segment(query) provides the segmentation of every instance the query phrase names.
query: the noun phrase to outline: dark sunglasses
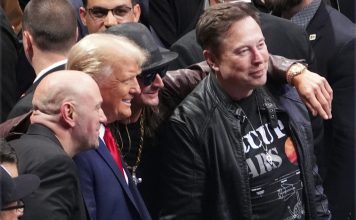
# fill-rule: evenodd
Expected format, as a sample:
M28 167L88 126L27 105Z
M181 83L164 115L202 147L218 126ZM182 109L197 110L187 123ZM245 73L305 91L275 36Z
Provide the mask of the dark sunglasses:
M166 72L168 67L167 66L157 69L146 71L144 71L139 75L136 77L146 86L150 85L154 81L157 74L162 78L166 75Z
M114 16L117 17L123 17L128 14L131 10L133 8L131 8L127 6L118 6L118 7L111 9L104 8L100 7L94 7L87 9L89 13L90 16L95 20L100 20L106 18L107 15L110 10Z

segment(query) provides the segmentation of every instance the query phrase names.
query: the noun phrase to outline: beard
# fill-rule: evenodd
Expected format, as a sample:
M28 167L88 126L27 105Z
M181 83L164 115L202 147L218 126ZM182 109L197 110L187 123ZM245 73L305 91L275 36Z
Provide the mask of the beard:
M265 7L272 11L273 11L274 14L280 14L285 11L287 11L292 8L296 6L302 2L304 0L264 0Z

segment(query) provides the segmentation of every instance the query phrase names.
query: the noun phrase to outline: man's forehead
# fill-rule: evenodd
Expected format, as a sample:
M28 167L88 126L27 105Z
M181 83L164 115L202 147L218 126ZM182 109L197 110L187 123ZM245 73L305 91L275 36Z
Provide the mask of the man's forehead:
M132 59L123 59L123 62L118 62L114 65L112 67L113 72L116 79L120 81L125 81L137 76L138 75L139 75L141 69L140 68L136 60Z
M111 8L116 7L122 5L130 6L132 5L131 0L88 0L88 6L99 6Z

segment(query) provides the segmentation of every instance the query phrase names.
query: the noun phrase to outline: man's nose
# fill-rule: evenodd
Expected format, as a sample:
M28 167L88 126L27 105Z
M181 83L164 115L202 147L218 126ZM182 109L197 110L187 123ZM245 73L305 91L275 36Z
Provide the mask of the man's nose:
M118 24L117 19L113 14L112 11L109 11L106 17L105 16L104 25L108 28L110 27Z

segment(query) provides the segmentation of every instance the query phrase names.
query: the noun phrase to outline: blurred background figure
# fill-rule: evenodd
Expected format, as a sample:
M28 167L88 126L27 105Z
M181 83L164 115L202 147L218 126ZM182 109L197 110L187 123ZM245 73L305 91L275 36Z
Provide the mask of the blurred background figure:
M17 177L12 178L3 167L0 167L0 205L1 209L0 214L0 220L15 220L20 219L23 215L25 211L25 205L22 199L27 196L28 196L38 188L40 184L40 180L37 176L30 174L21 175Z

